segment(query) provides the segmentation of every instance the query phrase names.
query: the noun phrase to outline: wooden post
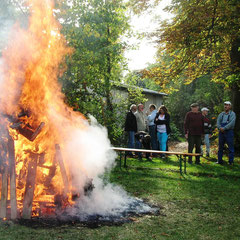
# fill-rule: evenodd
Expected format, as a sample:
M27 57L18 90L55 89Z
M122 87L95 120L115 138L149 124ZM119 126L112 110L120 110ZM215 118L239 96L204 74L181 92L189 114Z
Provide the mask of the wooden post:
M0 161L1 161L3 167L2 178L1 195L1 199L0 214L0 218L4 219L5 218L7 217L7 206L8 188L8 172L7 155L7 148L6 143L2 137L1 142L2 140L1 145L2 149L1 150L2 152L0 156L1 157Z
M32 208L33 196L34 198L35 183L37 170L37 166L38 154L31 153L30 156L32 161L29 162L28 169L28 173L26 183L24 198L23 203L23 207L22 218L26 219L30 219L31 218Z
M2 174L2 184L1 188L2 186L1 193L1 201L0 214L0 218L2 218L2 219L7 217L7 205L8 189L8 167L6 164L4 167L4 170Z
M14 141L11 136L9 136L8 141L8 155L9 163L10 181L10 197L11 215L11 219L16 219L17 217L17 207L16 190L16 179L15 162L15 156Z
M55 161L57 160L59 164L62 177L63 181L64 189L64 194L67 194L69 191L69 183L66 171L64 164L63 158L62 157L61 150L59 144L56 144L55 147L56 152L55 157L56 158Z

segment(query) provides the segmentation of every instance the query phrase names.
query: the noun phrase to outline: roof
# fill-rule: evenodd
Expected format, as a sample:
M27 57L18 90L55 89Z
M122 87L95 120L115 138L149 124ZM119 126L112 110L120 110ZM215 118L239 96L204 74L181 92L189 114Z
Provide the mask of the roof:
M148 93L154 95L156 95L167 96L168 94L156 91L144 88L142 88L143 93Z
M126 90L129 88L136 88L141 89L143 93L146 93L159 96L168 96L168 94L161 92L156 91L148 89L135 86L131 86L124 84L122 84L115 87L117 87L122 88Z

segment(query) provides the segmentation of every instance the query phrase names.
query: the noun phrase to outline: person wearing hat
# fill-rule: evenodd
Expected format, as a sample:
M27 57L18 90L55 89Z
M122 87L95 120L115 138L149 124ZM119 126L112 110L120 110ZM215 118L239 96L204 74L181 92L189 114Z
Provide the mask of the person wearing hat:
M201 140L202 136L204 133L204 120L202 115L199 111L199 106L197 103L193 103L192 105L191 103L191 111L186 114L184 124L185 137L187 138L188 142L188 153L192 153L194 147L194 145L196 149L195 152L197 153L201 153ZM200 156L196 156L196 164L200 164ZM188 161L190 163L192 163L192 156L189 156Z
M218 159L217 163L219 164L223 164L223 159L222 161L223 154L224 144L227 143L229 151L229 165L233 164L234 158L234 130L236 118L236 114L231 110L231 102L229 101L225 101L224 104L224 112L220 113L217 119L217 127L219 130L219 138L218 155Z
M210 142L209 138L211 137L212 131L212 126L210 121L207 117L209 110L209 109L205 107L201 109L202 114L204 119L204 143L206 147L206 157L210 157Z

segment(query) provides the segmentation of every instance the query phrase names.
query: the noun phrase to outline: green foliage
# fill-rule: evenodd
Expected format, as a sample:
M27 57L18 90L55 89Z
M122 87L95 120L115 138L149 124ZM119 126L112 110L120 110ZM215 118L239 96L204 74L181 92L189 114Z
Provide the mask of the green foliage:
M146 102L147 100L144 96L142 92L142 88L144 88L144 85L141 83L144 83L144 80L143 82L140 75L135 72L131 72L133 73L129 73L125 78L125 83L127 84L129 95L129 106L133 103L137 104Z
M171 133L169 139L171 141L179 141L182 135L180 131L177 127L175 123L173 123L175 122L171 120L170 125L171 129Z
M166 105L167 105L171 114L171 120L176 126L183 135L183 129L184 119L187 112L190 111L190 107L191 103L196 102L200 104L200 108L205 107L210 108L209 117L211 120L213 125L216 123L216 118L221 111L223 111L223 102L229 98L230 92L225 89L224 84L216 83L211 81L211 76L207 75L197 79L191 83L187 85L182 83L176 91L170 94L166 101Z
M120 0L113 0L109 1L101 0L78 0L73 1L71 5L66 1L61 2L58 6L60 11L57 14L63 25L62 32L65 35L69 45L74 49L72 55L67 58L67 69L61 78L63 86L63 91L66 95L66 102L76 110L85 114L89 113L96 117L99 122L108 128L111 141L117 138L120 134L117 126L119 106L113 102L113 91L116 85L120 84L122 70L125 68L125 60L123 56L123 50L128 46L120 39L130 28L126 11L126 7L124 1Z

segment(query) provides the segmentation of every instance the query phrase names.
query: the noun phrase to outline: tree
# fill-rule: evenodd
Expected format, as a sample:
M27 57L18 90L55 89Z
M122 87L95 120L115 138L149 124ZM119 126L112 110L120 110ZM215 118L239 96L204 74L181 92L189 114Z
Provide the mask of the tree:
M173 0L171 5L167 9L175 15L171 21L161 23L160 30L155 34L158 38L158 46L159 66L151 69L151 75L155 77L156 81L160 84L165 84L170 81L182 81L188 84L202 75L211 74L213 81L223 83L232 90L232 100L234 110L239 117L240 113L240 55L239 49L240 45L240 2L237 0L187 0ZM236 127L237 139L237 143L240 143L240 121L237 117Z
M67 97L67 102L77 110L81 111L84 114L90 113L97 117L98 121L103 125L107 126L110 134L114 131L114 126L116 122L114 118L119 110L117 106L113 106L111 91L114 85L119 84L124 63L123 51L127 46L121 39L124 33L129 30L128 18L126 12L125 2L121 0L77 0L68 5L68 1L60 2L58 17L62 23L63 27L62 31L71 47L73 48L73 52L71 56L67 58L67 69L62 78L63 90Z

